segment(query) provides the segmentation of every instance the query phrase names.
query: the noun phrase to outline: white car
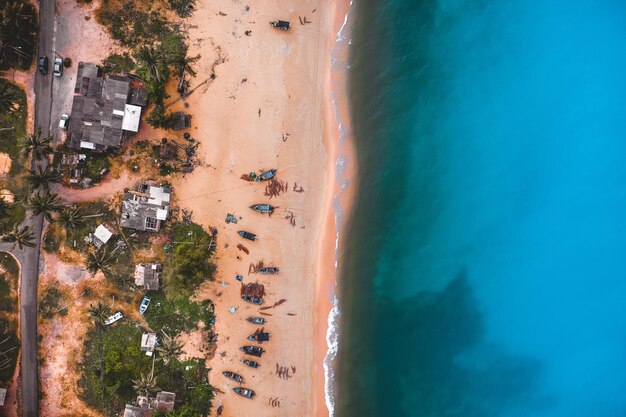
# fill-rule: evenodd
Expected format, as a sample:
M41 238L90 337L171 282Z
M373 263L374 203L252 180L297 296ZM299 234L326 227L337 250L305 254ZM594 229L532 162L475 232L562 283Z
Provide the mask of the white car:
M59 127L64 130L67 130L69 123L69 115L65 114L62 114L59 124Z
M60 58L55 58L54 63L54 69L53 71L55 76L61 76L63 72L63 60Z

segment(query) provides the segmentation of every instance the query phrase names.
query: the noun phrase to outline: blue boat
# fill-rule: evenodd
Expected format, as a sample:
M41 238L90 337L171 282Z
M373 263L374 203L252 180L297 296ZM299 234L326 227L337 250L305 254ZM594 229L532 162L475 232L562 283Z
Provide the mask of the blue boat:
M140 305L139 310L140 315L143 315L147 309L150 303L151 299L150 297L146 296L144 296Z

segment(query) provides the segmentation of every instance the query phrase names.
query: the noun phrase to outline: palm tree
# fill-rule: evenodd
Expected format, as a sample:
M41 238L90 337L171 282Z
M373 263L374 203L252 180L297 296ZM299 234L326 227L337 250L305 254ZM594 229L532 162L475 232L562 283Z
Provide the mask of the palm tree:
M29 199L28 203L28 207L32 210L34 215L43 214L46 219L51 222L52 220L52 214L57 211L61 209L60 201L57 194L52 194L48 192L41 194L39 192Z
M172 57L172 64L179 69L179 77L182 78L186 73L191 77L196 77L196 72L190 65L196 63L200 59L200 55L193 56L188 56L188 45L183 43L178 51Z
M161 341L161 345L156 347L156 350L161 354L161 358L166 365L172 360L175 359L177 360L179 355L182 353L182 349L184 345L178 342L164 331L162 331L164 337Z
M55 183L59 181L61 176L49 165L44 168L40 166L35 170L28 170L29 174L27 179L30 184L32 189L37 189L42 186L44 189L48 189L49 183Z
M20 229L18 225L14 225L14 228L9 232L3 235L1 238L2 241L14 244L15 247L16 243L21 251L24 246L29 247L35 247L35 239L34 234L30 226L25 226Z
M19 97L14 87L7 82L4 82L0 87L0 114L6 114L14 112L19 109Z
M72 206L74 207L67 207L61 210L56 220L59 225L64 229L71 230L75 230L80 227L84 220L84 216L80 212L78 207Z
M167 77L163 56L158 49L152 46L142 46L133 54L139 66L144 68L147 73L144 76L150 81L163 82Z
M95 304L91 304L88 309L89 315L95 324L99 326L103 326L107 318L110 311L110 306L102 301L100 300Z
M21 146L21 153L27 157L32 154L34 159L41 160L45 158L54 151L51 146L52 137L41 138L41 130L37 129L34 133L24 138L24 142Z
M20 66L27 66L32 58L32 54L31 47L34 45L36 24L33 6L24 1L5 1L0 3L0 61L4 61L10 64L16 64Z
M113 255L107 252L106 249L101 249L95 252L90 252L87 256L86 262L85 264L87 271L94 275L99 271L102 271L106 277L110 272L110 267L114 259Z
M192 16L195 10L196 0L169 0L169 6L178 16L182 18L186 18Z
M146 375L141 373L139 379L133 381L133 387L138 395L142 395L147 397L149 394L161 390L156 385L157 378L150 375Z

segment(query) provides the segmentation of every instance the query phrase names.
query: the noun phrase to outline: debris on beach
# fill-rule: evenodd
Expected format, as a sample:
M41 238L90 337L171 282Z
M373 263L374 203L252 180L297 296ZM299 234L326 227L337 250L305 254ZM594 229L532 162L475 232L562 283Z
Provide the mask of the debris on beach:
M264 261L260 260L262 261L258 261L255 265L254 263L250 263L249 268L249 274L257 273L260 268L264 267Z
M237 217L229 213L227 213L226 219L225 221L227 224L232 223L237 224Z
M264 195L270 198L277 197L282 193L288 191L288 183L281 181L277 179L271 179L266 186L265 190Z
M296 226L296 222L294 213L290 211L289 210L287 216L284 217L287 219L288 219L291 226L294 227Z
M237 248L242 251L248 255L249 255L249 251L244 245L240 244L239 245L238 243Z
M298 186L297 183L294 183L293 187L293 191L296 192L300 193L304 192L304 190L302 186Z
M266 295L264 285L257 282L253 282L255 283L241 284L240 295L243 296L247 296L262 297Z
M237 307L235 307L231 306L230 308L229 306L229 312L231 315L235 314L235 313L237 309Z

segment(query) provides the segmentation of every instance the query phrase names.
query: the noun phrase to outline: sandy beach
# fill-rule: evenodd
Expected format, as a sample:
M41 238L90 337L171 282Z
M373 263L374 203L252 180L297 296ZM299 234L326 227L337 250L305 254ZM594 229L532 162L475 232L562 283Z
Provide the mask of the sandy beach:
M216 395L215 407L222 405L226 416L325 415L323 360L326 353L326 325L335 278L334 262L335 232L332 199L336 192L335 175L338 135L331 99L330 52L343 19L336 4L330 6L318 0L295 2L270 1L258 6L235 2L219 5L203 1L189 24L189 37L195 51L203 55L192 87L210 76L211 64L223 60L215 69L216 78L187 99L189 111L193 114L193 136L202 141L201 153L205 166L186 177L174 181L179 205L194 211L194 221L219 228L218 282L205 285L198 297L216 301L218 347L212 362L211 384L226 393ZM246 344L246 336L257 328L244 320L261 312L267 320L265 330L272 334L270 342L262 344L265 350L259 370L244 367L239 347ZM241 174L277 167L279 180L286 183L288 191L271 200L264 196L264 185L240 180ZM244 275L244 282L259 281L267 288L266 306L285 300L280 306L263 311L240 300L240 284L234 279L238 273ZM223 370L232 370L244 376L246 386L258 392L253 402L236 396L231 389L237 385L220 375ZM249 264L259 262L280 267L278 276L248 275ZM256 203L270 203L279 207L270 218L253 212L247 207ZM278 18L291 21L292 29L287 33L271 28L267 23ZM256 242L242 241L236 230L248 230L260 236ZM238 216L238 224L225 225L226 213ZM280 377L276 372L282 367L289 369L288 377ZM236 248L241 243L250 251L249 255ZM172 109L185 109L185 102L178 102Z

